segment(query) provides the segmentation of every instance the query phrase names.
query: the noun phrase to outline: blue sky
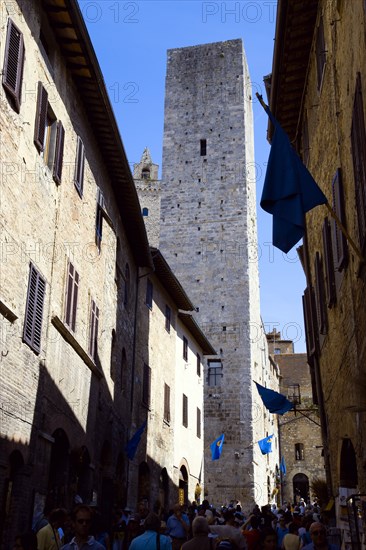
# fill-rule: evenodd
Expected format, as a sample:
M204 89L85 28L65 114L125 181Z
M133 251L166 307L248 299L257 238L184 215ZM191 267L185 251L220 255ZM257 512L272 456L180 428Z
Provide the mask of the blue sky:
M110 0L79 0L79 4L89 31L104 77L130 164L138 162L145 147L149 147L154 162L161 166L166 55L168 49L238 38L243 38L253 89L255 155L257 179L258 246L261 294L261 314L267 332L274 328L281 331L283 338L295 340L295 352L305 352L305 343L301 298L305 285L305 280L295 248L286 255L271 245L272 219L259 206L269 152L269 145L266 140L267 116L255 98L256 90L266 99L263 83L263 76L271 72L275 30L276 8L277 0L210 1L190 0L144 0L140 1Z

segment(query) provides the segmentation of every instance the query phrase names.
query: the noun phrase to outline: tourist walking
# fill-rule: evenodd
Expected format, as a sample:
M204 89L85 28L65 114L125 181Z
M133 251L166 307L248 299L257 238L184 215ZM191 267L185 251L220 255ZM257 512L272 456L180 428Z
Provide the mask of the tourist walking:
M144 522L145 532L133 539L129 547L129 550L172 550L172 544L170 538L160 533L161 521L157 514L150 512Z
M104 546L95 540L95 539L90 533L93 515L90 507L81 503L75 508L71 514L72 525L74 534L75 535L70 542L62 547L62 550L79 550L83 549L88 550L105 550Z
M182 545L181 550L214 550L216 545L214 543L214 538L209 536L210 531L208 522L206 517L201 516L197 516L192 523L192 530L193 538Z

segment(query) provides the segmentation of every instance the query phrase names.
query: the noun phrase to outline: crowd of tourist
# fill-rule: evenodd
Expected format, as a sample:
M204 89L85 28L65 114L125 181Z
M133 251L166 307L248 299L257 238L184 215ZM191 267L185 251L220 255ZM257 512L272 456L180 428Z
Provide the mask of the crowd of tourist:
M326 526L323 522L317 502L306 505L302 498L296 507L286 504L279 510L276 505L256 506L249 514L243 511L240 503L235 502L216 508L205 499L200 506L194 503L187 507L176 504L166 516L158 505L152 513L144 500L140 503L136 512L129 509L116 510L112 523L112 528L108 528L97 508L88 506L81 503L76 505L70 515L63 509L52 510L46 517L42 517L33 525L33 531L17 536L13 550L264 550L338 550L338 546L328 543Z

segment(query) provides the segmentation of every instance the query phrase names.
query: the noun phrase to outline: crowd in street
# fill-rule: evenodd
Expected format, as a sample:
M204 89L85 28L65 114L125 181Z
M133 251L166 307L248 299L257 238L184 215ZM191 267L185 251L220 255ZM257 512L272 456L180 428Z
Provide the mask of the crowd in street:
M138 510L134 512L128 508L115 510L115 516L109 529L99 510L81 503L76 505L70 514L64 509L51 510L49 514L38 519L32 531L18 536L12 550L220 550L338 550L338 546L328 543L326 526L323 522L317 502L307 504L301 499L297 506L286 504L279 510L275 505L257 506L249 513L244 512L239 502L233 502L217 509L206 500L199 505L194 503L187 507L176 504L165 516L157 505L154 511L150 511L146 501L139 503Z

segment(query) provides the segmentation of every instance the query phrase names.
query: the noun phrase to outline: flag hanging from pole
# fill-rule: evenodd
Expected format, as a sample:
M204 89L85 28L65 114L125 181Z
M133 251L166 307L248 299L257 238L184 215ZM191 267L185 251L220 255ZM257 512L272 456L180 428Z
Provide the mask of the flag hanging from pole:
M224 434L221 434L210 446L212 458L212 460L216 460L219 459L222 453L223 446L224 440Z
M287 471L286 466L285 460L284 456L282 456L280 464L280 470L283 474L285 476Z
M318 205L327 203L327 199L293 148L287 135L272 114L268 107L260 100L274 127L274 131L260 205L264 210L273 215L273 245L286 253L303 237L305 230L305 213Z
M262 400L264 405L270 413L278 414L282 415L295 407L292 402L288 400L285 396L273 390L266 388L255 382L260 396Z
M257 442L260 448L262 454L264 455L269 453L272 452L272 443L273 433L271 436L267 436L267 437Z
M137 448L141 439L142 434L146 428L147 422L146 420L127 443L125 447L125 450L129 459L132 461L136 453L137 449Z

